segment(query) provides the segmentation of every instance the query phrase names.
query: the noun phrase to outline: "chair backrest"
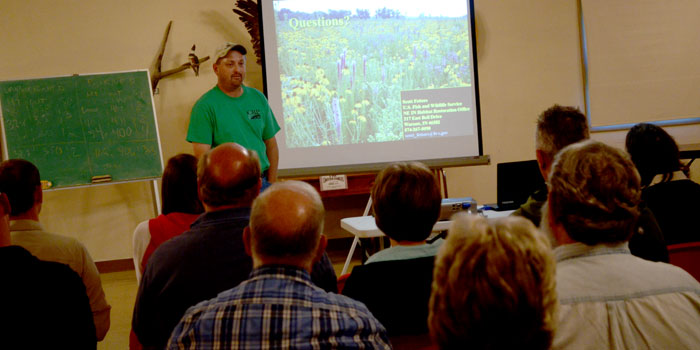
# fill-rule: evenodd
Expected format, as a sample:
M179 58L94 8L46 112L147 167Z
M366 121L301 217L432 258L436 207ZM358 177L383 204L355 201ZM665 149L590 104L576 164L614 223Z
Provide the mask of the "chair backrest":
M691 242L689 243L684 243L669 245L668 248L670 263L674 265L682 268L692 275L696 280L700 281L700 242Z

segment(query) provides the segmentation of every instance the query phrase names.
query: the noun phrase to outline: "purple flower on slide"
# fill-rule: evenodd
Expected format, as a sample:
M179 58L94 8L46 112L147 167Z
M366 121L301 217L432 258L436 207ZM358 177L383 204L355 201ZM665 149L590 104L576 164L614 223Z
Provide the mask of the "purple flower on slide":
M340 83L342 79L342 70L341 63L340 59L338 60L337 61L337 77L338 83Z
M340 57L341 59L341 69L344 69L346 66L346 59L347 49L343 49L343 52Z
M386 71L385 67L382 67L382 72L381 70L382 78L382 82L385 82L386 80Z
M459 58L456 52L453 51L448 54L450 55L448 55L451 62L452 63L457 63L459 62Z
M356 70L356 63L353 59L352 63L351 68L352 66L352 73L350 83L350 88L352 89L354 85L355 76Z
M341 127L342 119L341 110L339 105L339 101L338 97L333 97L332 102L332 109L334 120L334 125L338 141L342 144L341 133Z
M459 69L460 75L460 76L465 77L467 77L469 74L470 73L469 68L467 65L461 65Z

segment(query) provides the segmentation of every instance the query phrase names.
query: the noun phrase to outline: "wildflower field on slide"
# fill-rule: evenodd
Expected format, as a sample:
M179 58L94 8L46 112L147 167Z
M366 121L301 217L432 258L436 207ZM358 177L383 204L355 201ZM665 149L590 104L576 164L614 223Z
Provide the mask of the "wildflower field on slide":
M284 110L283 123L285 130L287 147L292 148L393 141L403 140L405 131L401 97L401 91L463 87L471 86L469 29L468 22L462 18L353 18L347 17L335 20L304 21L286 18L276 23L278 35L278 56Z

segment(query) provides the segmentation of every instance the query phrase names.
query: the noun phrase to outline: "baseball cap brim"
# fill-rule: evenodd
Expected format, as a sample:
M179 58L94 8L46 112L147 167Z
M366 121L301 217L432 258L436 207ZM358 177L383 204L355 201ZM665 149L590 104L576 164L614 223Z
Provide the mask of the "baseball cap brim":
M229 42L228 42L219 48L218 48L215 54L215 59L218 59L226 56L231 50L239 52L243 55L247 55L247 51L244 46L235 43Z

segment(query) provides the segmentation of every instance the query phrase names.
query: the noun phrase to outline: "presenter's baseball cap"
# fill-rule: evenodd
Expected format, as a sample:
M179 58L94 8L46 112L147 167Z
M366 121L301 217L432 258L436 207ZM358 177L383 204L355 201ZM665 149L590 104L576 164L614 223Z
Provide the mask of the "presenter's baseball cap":
M217 49L215 55L215 59L218 60L218 59L226 56L231 50L239 52L243 55L247 55L247 51L244 46L234 43L230 42L226 42L226 43Z

